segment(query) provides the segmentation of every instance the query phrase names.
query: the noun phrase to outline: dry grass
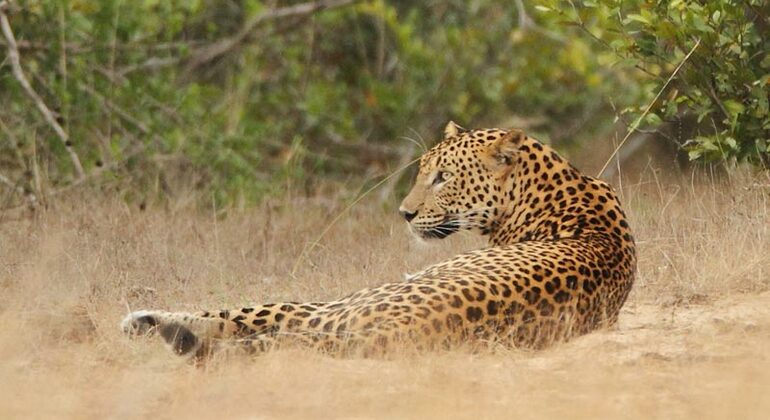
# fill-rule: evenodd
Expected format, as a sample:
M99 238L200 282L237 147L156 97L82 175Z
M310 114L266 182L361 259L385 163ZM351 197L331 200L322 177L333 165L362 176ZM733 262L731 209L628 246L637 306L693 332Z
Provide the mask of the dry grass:
M413 242L393 211L361 204L339 224L301 266L294 279L288 276L300 252L342 207L340 203L293 200L218 217L211 213L166 209L139 211L116 201L68 200L36 218L2 222L0 235L0 418L129 418L133 417L254 418L546 418L762 418L770 408L770 358L770 190L768 178L740 177L707 185L665 184L649 181L625 186L625 197L640 246L639 280L615 330L601 331L536 354L501 348L481 353L462 351L392 357L386 360L336 359L299 350L280 351L254 358L222 354L203 368L195 368L172 356L157 340L126 340L116 327L128 307L185 310L238 306L252 302L332 298L361 287L399 279L405 273L482 242L465 234L430 248Z

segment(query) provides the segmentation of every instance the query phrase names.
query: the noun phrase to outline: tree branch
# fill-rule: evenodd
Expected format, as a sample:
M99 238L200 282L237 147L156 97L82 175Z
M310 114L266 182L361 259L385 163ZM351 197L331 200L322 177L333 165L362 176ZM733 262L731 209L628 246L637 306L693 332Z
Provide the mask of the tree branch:
M18 185L18 184L13 182L8 178L2 174L0 172L0 183L4 184L9 188L14 191L18 192L23 193L23 188Z
M0 27L6 40L7 44L8 59L11 65L13 75L28 96L35 104L41 114L54 131L64 146L74 167L78 179L84 178L85 173L79 158L73 148L68 135L57 121L50 109L48 108L42 99L32 87L22 69L20 62L20 57L17 44L6 13L6 9L10 6L7 1L0 1Z
M102 103L104 107L109 109L122 119L139 130L143 135L148 136L158 150L160 150L163 143L163 139L152 131L148 125L134 117L125 110L89 86L80 82L78 86L82 91L94 97ZM144 150L144 144L138 145L137 153L138 153Z
M152 57L141 63L129 65L120 69L116 74L121 77L125 77L129 74L138 70L155 70L160 68L173 66L177 64L181 61L181 57L168 57L164 58Z
M143 135L153 135L150 129L146 124L130 115L127 111L117 105L85 83L78 83L78 88L84 92L98 99L104 106L117 114L118 116L137 128Z
M527 13L524 5L522 0L516 0L515 3L517 9L519 28L525 30L531 27L535 26L533 21Z
M199 49L195 52L186 67L185 73L188 74L205 64L227 53L242 43L253 31L259 24L265 21L293 16L307 15L322 10L331 9L344 6L351 4L357 0L320 0L322 1L308 2L286 7L271 9L259 14L248 20L240 30L234 36L220 40L214 43Z

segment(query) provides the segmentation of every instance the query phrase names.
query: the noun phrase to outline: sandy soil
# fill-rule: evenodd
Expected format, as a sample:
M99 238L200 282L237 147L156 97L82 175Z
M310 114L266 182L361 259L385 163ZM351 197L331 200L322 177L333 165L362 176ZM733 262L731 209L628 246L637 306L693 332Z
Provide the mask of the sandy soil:
M116 326L129 307L186 310L240 306L251 302L332 298L364 286L395 280L406 273L483 242L465 234L428 248L411 240L392 209L371 203L358 206L298 263L302 251L343 207L343 201L289 199L250 210L224 212L180 210L170 206L140 211L116 200L96 202L85 197L65 199L38 216L0 222L0 418L346 418L766 418L770 408L770 185L766 179L743 178L712 185L641 183L625 186L625 199L640 244L639 279L616 328L591 334L537 353L505 348L421 354L395 354L386 359L337 359L301 350L283 350L252 358L223 352L203 367L194 367L170 354L157 340L126 340Z

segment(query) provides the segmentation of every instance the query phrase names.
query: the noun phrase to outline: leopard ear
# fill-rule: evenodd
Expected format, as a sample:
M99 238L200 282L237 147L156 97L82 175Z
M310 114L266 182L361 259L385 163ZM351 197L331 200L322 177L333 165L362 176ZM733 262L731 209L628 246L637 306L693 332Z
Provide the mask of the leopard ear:
M526 136L523 131L516 129L512 129L496 140L489 146L492 156L500 163L509 165L514 161L514 157Z
M448 139L464 132L467 130L458 125L454 121L449 121L444 129L444 139Z

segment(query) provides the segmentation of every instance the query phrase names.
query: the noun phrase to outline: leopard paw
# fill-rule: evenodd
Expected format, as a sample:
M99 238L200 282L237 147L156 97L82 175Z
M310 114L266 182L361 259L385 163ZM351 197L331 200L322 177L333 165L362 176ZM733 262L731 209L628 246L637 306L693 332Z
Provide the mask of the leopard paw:
M121 322L120 326L124 333L130 336L148 335L154 332L159 323L158 319L153 314L151 311L141 310L139 311L135 311L126 316Z

